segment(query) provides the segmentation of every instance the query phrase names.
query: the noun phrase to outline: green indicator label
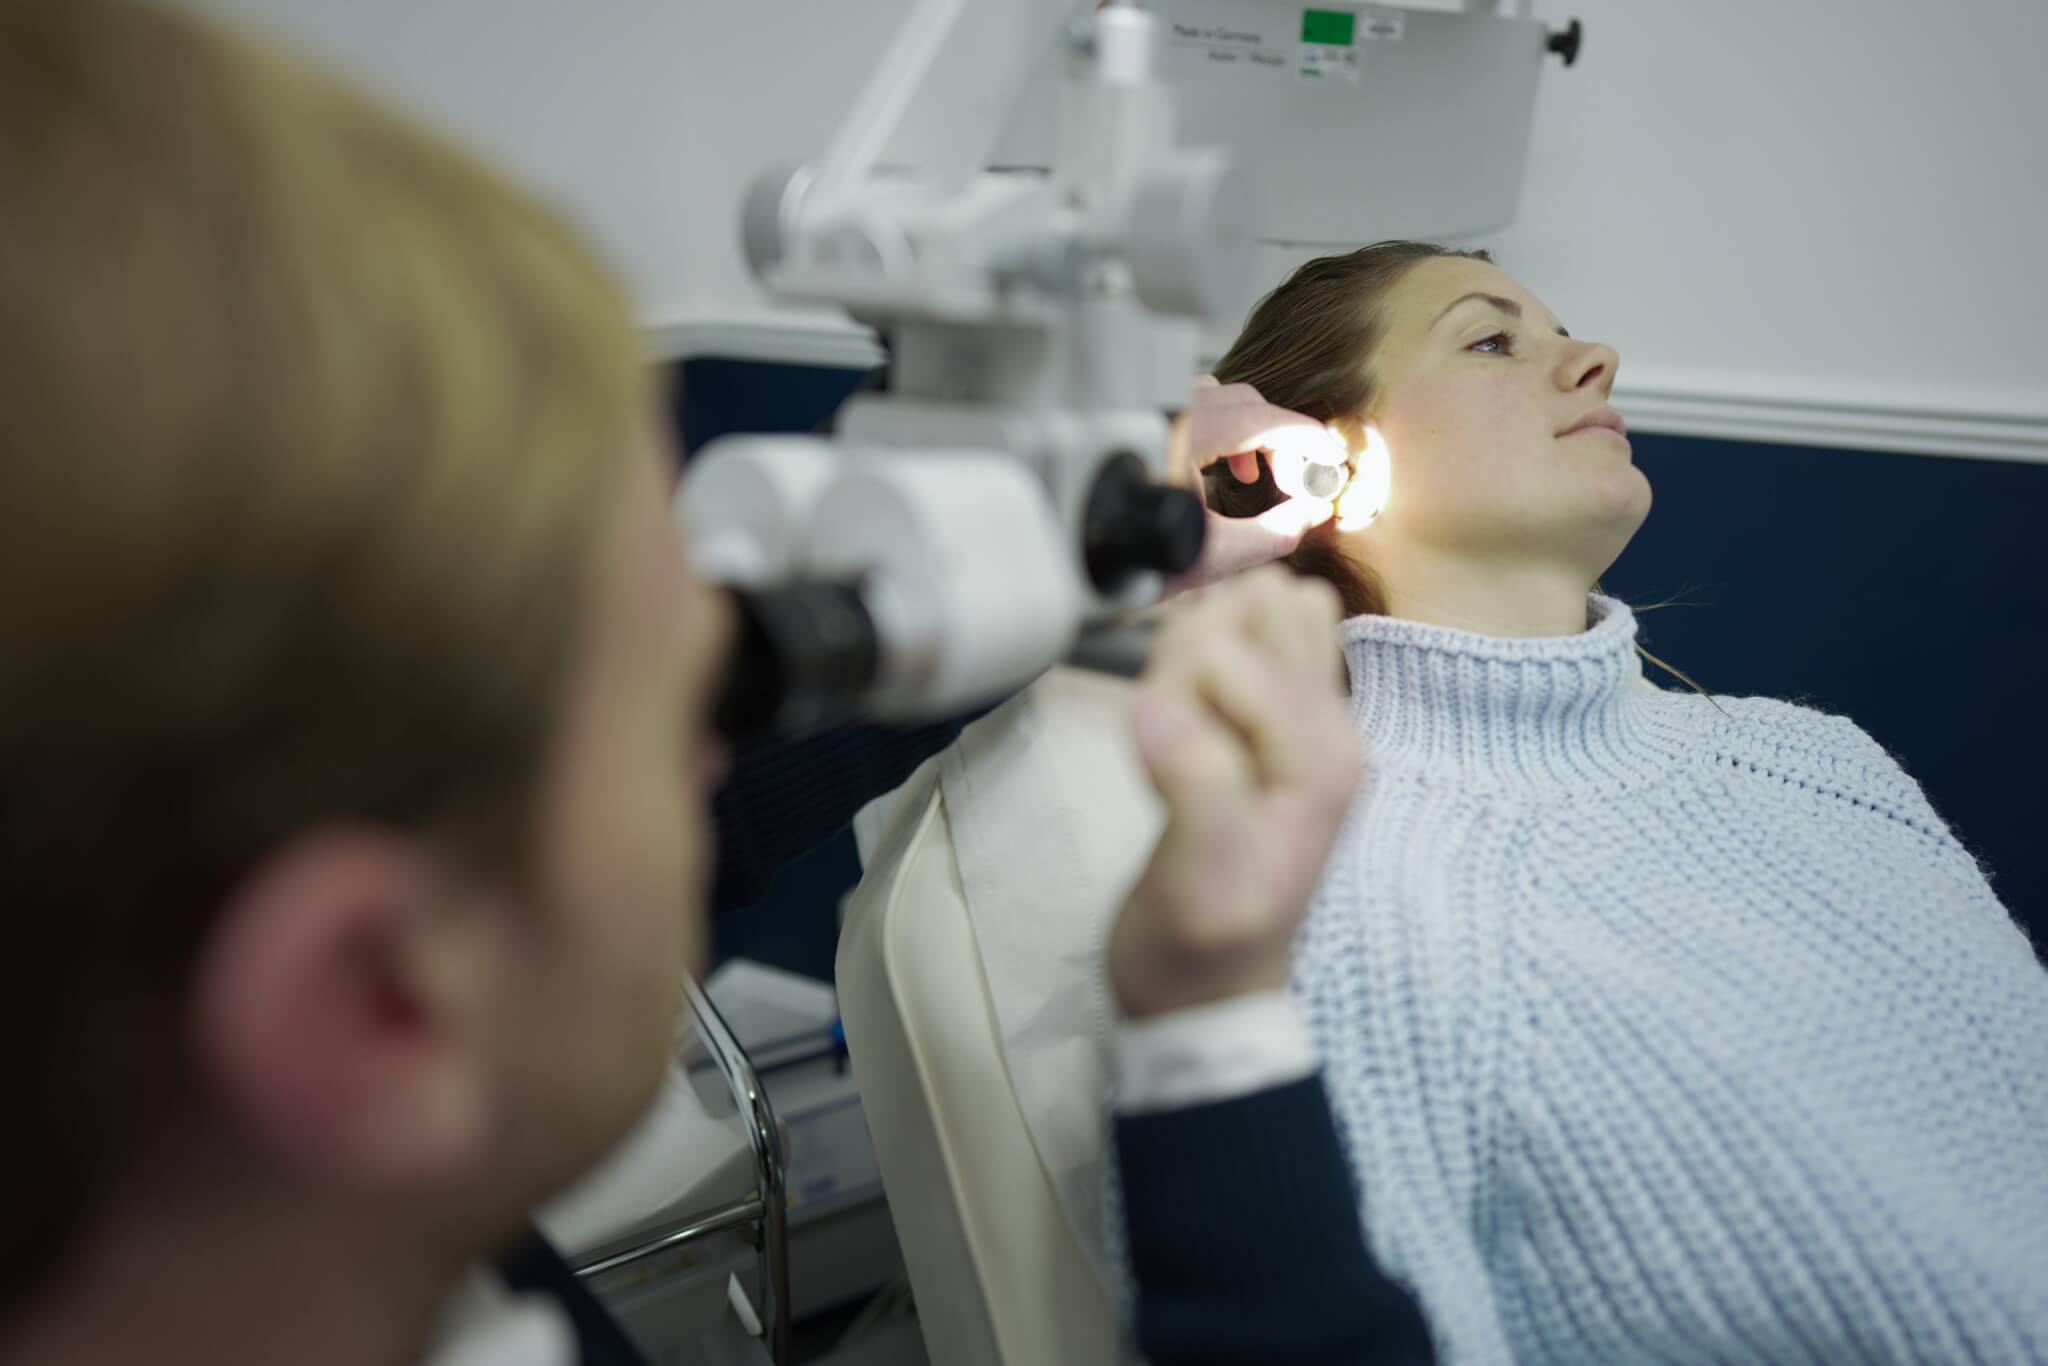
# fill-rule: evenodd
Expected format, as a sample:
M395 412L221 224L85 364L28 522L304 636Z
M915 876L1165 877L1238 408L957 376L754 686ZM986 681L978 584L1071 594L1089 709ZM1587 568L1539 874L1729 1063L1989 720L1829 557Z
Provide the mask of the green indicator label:
M1301 42L1350 47L1354 41L1356 16L1353 12L1307 9L1303 13Z

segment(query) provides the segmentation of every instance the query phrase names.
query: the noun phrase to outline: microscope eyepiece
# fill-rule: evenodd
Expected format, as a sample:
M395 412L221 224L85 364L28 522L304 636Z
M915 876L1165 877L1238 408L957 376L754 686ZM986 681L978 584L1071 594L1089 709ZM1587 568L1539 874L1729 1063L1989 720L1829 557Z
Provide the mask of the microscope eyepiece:
M801 582L762 589L731 589L740 622L735 651L714 712L714 725L729 742L743 743L816 726L850 710L874 683L880 670L881 640L857 585L825 582Z

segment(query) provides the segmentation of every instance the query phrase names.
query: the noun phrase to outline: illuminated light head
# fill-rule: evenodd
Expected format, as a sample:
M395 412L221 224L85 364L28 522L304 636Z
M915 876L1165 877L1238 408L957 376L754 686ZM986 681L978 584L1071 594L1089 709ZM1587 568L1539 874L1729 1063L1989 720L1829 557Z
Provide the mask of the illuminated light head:
M1391 486L1391 466L1388 445L1378 428L1368 425L1365 429L1364 445L1354 458L1354 471L1349 481L1338 495L1335 504L1335 522L1338 532L1357 531L1371 525L1384 509Z
M1301 483L1305 495L1323 501L1331 501L1342 491L1349 479L1348 465L1336 465L1311 463L1303 466Z
M1344 440L1335 430L1319 425L1292 425L1267 431L1252 439L1251 448L1265 450L1276 488L1288 499L1303 499L1328 504L1344 486L1349 473L1349 453Z

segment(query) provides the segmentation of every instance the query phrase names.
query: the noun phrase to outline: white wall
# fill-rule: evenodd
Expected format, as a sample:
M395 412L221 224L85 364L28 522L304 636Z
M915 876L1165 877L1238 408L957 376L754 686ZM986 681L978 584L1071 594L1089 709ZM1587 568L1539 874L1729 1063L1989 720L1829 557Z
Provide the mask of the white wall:
M1536 12L1558 24L1575 14L1587 25L1584 53L1575 69L1552 68L1538 101L1521 216L1489 245L1577 331L1613 340L1625 356L1620 389L1640 421L1711 433L1799 435L1799 424L1817 423L1817 440L2048 459L2048 241L2048 80L2048 5L2036 0L1826 0L1539 0Z
M910 0L312 0L190 0L313 52L488 155L567 211L595 236L628 280L657 349L672 354L693 349L706 330L732 351L859 365L876 355L863 330L835 317L770 306L743 268L734 207L753 173L768 162L801 162L823 146Z
M2037 72L2048 47L2048 2L2029 0L1539 0L1536 11L1556 24L1575 14L1588 30L1578 67L1549 66L1538 100L1521 217L1486 243L1579 332L1615 341L1625 356L1619 398L1642 428L2048 460L2048 252L2048 85ZM810 318L778 323L742 270L731 208L747 176L764 161L800 159L822 145L909 0L206 0L293 33L489 150L591 225L632 279L643 316L675 351L715 333L726 351L857 358L849 329Z

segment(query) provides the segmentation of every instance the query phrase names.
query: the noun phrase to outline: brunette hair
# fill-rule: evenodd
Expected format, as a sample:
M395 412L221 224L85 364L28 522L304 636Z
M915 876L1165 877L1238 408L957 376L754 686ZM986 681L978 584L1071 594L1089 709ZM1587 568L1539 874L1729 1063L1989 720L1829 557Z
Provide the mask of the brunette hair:
M1368 413L1377 394L1371 362L1384 333L1381 304L1390 290L1420 261L1447 258L1492 262L1486 251L1459 251L1426 242L1394 240L1308 261L1256 305L1238 337L1213 371L1220 383L1248 383L1273 404L1340 427ZM1348 615L1385 613L1384 593L1372 572L1342 552L1331 524L1311 530L1287 561L1296 572L1325 579L1336 587ZM1259 481L1242 485L1220 463L1205 474L1205 493L1211 507L1228 516L1254 516L1283 499L1262 456Z

